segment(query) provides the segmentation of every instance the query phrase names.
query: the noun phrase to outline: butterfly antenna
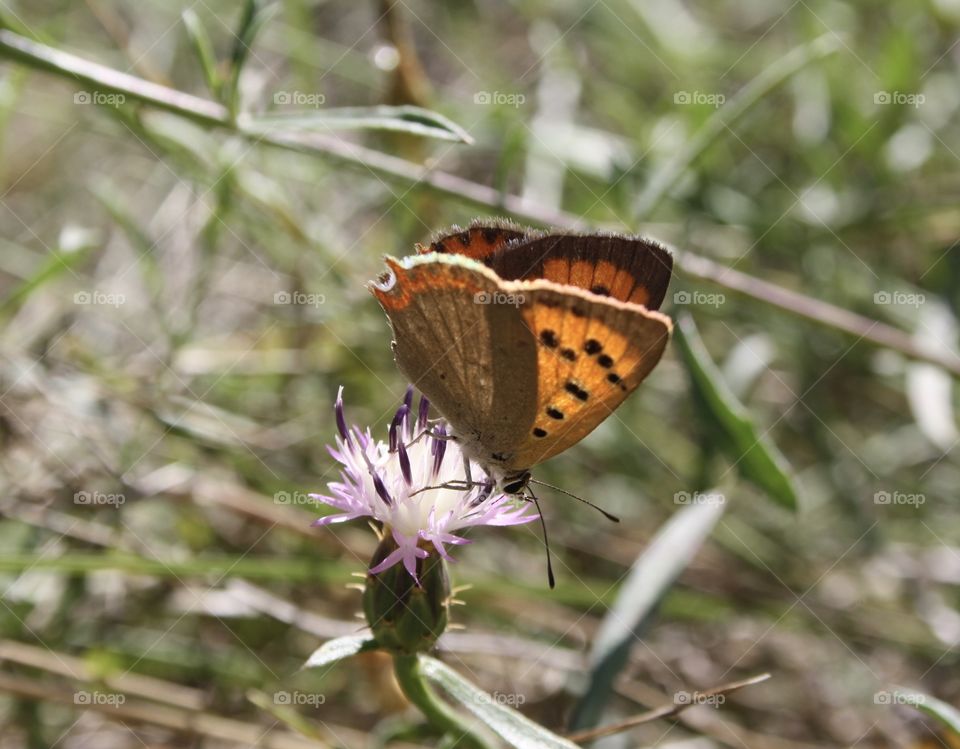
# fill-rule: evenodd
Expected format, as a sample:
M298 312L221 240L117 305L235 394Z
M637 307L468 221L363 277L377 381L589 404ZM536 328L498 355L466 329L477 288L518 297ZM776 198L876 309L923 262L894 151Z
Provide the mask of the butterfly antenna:
M533 493L528 486L527 491L537 510L542 530L547 559L547 564L548 584L551 589L555 589L555 579L552 564L551 555L546 524L540 507L538 499Z
M596 510L613 522L620 523L620 518L605 510L603 508L588 500L561 488L556 486L530 477L529 482L538 484L556 491L571 497L587 505Z

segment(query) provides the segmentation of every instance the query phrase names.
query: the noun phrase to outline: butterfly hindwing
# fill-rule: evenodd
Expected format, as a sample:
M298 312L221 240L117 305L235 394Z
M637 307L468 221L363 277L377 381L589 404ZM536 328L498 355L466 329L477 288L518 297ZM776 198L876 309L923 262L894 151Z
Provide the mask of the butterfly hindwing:
M555 283L574 286L598 295L645 306L649 309L658 309L662 303L672 272L672 255L663 247L650 239L610 235L544 235L504 245L491 256L486 263L504 280L546 279Z
M474 223L464 231L455 226L447 232L439 236L427 246L418 246L420 254L436 253L461 255L486 263L487 259L511 242L524 239L529 233L517 226L502 221L495 223Z

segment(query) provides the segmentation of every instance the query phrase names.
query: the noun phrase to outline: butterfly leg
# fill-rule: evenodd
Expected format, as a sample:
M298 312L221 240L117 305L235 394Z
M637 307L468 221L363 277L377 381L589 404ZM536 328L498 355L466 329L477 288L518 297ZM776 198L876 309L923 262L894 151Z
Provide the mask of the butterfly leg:
M441 489L451 489L459 491L468 491L479 484L470 484L462 481L456 480L437 485L425 486L411 493L411 496L421 493L428 490Z
M432 437L435 439L445 441L456 441L456 437L452 435L437 433L428 428L423 430L407 444L414 444L426 436Z
M468 485L474 485L471 472L470 461L468 457L465 454L463 457L463 463L465 476L465 480Z

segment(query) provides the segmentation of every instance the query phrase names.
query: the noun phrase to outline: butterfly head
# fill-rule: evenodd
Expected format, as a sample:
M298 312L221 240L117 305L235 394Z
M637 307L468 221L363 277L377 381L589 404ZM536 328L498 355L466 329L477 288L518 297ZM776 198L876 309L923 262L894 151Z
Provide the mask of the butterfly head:
M500 482L500 488L503 493L513 495L521 494L528 486L531 479L531 475L530 471L523 471L508 475L503 477Z

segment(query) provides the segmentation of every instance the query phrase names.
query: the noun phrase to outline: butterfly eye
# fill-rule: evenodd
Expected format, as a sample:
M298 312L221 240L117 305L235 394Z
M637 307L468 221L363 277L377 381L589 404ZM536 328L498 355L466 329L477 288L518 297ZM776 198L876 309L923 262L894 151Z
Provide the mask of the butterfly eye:
M505 494L519 494L529 483L531 476L530 472L525 472L523 473L512 477L504 484L502 489Z

